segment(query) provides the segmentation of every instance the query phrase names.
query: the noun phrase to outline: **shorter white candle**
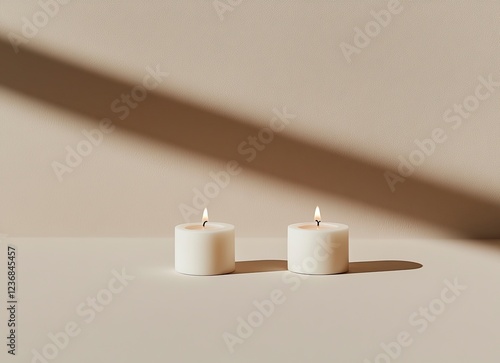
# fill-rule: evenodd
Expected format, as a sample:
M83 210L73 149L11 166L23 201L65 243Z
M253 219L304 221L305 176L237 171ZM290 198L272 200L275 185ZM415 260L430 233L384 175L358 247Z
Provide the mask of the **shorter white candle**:
M349 228L347 225L335 223L322 223L319 207L316 207L315 216L315 222L307 223L300 223L289 225L288 230L288 270L298 273L307 274L334 274L347 272L349 267Z
M208 222L208 213L205 208L202 223L188 223L175 226L175 270L180 273L192 275L215 275L229 273L235 271L235 246L234 242L235 234L234 232L235 228L232 224Z

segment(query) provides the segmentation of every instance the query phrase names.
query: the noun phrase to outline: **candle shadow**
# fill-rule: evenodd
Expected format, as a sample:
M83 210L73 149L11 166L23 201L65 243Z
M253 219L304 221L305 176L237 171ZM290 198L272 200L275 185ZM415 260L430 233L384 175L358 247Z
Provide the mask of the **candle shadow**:
M279 271L283 271L287 270L287 260L251 260L249 261L237 261L235 271L232 273L236 274L251 273L268 272Z
M348 274L359 273L381 272L392 271L396 271L418 269L423 267L423 265L419 263L410 261L392 260L382 260L378 261L368 261L350 262Z
M350 262L348 274L363 273L378 272L399 271L423 268L423 265L419 263L411 261L395 260L380 260L378 261L364 261ZM237 261L234 274L257 273L263 272L286 271L287 269L287 260L250 260L248 261Z

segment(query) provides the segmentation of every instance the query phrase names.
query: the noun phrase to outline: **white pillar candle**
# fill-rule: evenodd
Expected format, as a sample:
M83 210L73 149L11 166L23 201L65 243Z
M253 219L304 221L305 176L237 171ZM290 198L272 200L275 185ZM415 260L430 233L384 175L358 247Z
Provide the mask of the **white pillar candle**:
M216 222L208 222L208 214L205 208L202 223L188 223L175 226L175 270L180 273L192 275L218 275L233 272L235 269L235 261L234 226L230 224Z
M315 222L293 224L288 226L288 270L293 272L305 274L334 274L347 272L349 267L349 228L346 224L332 223L322 223L319 207L316 207L315 218Z

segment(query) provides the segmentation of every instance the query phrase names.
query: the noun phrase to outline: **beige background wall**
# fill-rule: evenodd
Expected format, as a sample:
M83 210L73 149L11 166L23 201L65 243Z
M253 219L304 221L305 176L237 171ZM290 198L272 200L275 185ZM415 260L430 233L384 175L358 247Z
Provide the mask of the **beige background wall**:
M480 85L489 77L500 83L500 1L417 1L398 4L384 1L349 2L345 1L171 1L127 2L73 1L56 7L49 1L50 16L40 15L40 2L0 1L0 232L15 236L171 236L174 225L185 221L179 206L192 205L193 189L203 190L211 180L210 173L223 170L232 159L242 168L208 203L211 219L236 224L239 236L285 236L287 224L312 219L315 205L321 206L324 220L348 223L355 238L437 236L500 237L500 192L500 87ZM59 178L53 170L54 162L65 163L68 146L75 150L86 138L82 132L97 129L103 117L113 122L80 163ZM112 112L111 104L140 84L151 66L169 74L159 77L160 83L120 121L125 111ZM290 113L289 123L250 163L239 145L269 126L277 111ZM419 159L415 139L422 141L434 135L440 140L404 182L396 184L392 192L383 176L386 171L397 172L400 157ZM377 33L347 59L341 49L363 40L356 28ZM30 39L23 35L24 18L42 25ZM465 119L452 110L455 104L474 108ZM201 209L187 219L195 222L201 218ZM17 54L11 44L14 38L21 43ZM372 23L378 16L386 27Z

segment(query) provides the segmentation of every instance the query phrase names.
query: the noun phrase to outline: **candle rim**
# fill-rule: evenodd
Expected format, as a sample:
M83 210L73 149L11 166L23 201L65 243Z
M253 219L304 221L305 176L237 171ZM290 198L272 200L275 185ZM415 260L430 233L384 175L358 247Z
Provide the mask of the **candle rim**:
M191 222L190 223L186 223L177 225L175 229L193 232L193 233L200 232L212 232L230 230L234 229L234 225L226 223L218 222L208 222L205 228L203 228L202 223ZM202 228L187 228L190 227L195 227L197 226ZM209 228L212 227L217 226L221 228Z
M345 224L333 222L326 222L322 221L318 228L316 224L316 222L302 222L296 223L289 225L289 228L304 230L317 231L335 230L339 231L341 230L345 230L349 228L349 226ZM305 226L312 227L317 227L317 228L301 228ZM321 228L326 226L330 226L335 228L325 228Z

